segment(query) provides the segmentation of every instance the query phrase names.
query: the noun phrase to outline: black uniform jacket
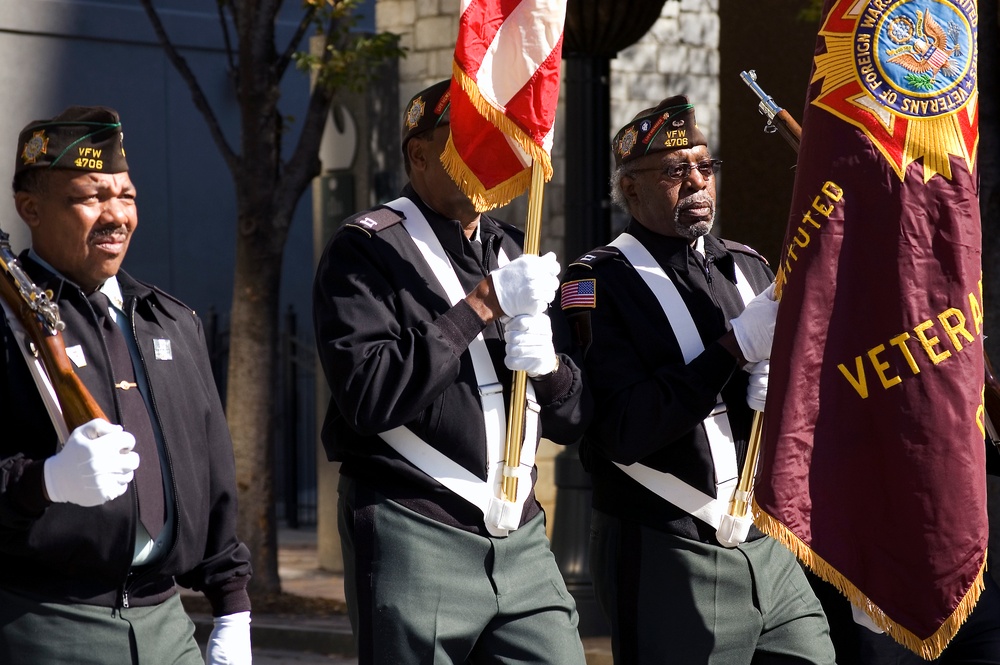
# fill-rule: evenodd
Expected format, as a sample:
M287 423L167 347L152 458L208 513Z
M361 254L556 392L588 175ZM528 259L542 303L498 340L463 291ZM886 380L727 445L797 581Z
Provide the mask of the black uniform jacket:
M498 377L503 384L507 409L512 374L504 365L504 340L500 322L485 325L464 299L453 307L395 212L385 207L363 212L347 220L328 245L320 262L314 288L314 319L319 352L332 395L322 435L329 459L342 461L341 472L420 513L447 524L485 535L481 512L397 455L377 434L402 425L485 481L487 470L486 436L475 372L467 348L478 333L483 332ZM521 254L522 233L483 214L480 223L482 250L464 236L460 224L434 212L407 186L404 193L422 210L446 252L467 294L497 265L499 248L512 260ZM541 408L541 434L558 443L573 443L583 434L584 396L579 369L566 356L560 356L560 369L550 377L533 381ZM522 523L541 511L532 495L525 503Z
M728 416L734 433L738 462L742 466L753 413L745 401L749 374L737 367L737 361L717 342L744 307L735 283L735 262L758 293L768 286L773 276L761 256L747 247L705 236L705 258L690 247L688 241L651 233L633 219L626 230L646 247L678 289L700 333L706 350L686 365L668 320L650 289L614 246L591 251L567 267L564 283L594 279L595 297L591 305L566 308L578 350L585 353L584 376L594 397L594 415L580 451L591 474L594 486L594 507L603 512L689 538L715 543L714 530L641 486L614 465L640 463L670 473L710 496L715 496L714 466L702 421L709 415L721 394L728 407Z
M211 371L201 323L192 310L161 291L137 281L121 271L118 279L149 382L156 417L162 432L173 487L175 522L173 545L162 560L130 571L137 525L137 498L132 484L123 496L94 508L65 503L50 503L43 498L42 462L56 452L57 436L6 321L0 316L0 544L0 586L50 600L115 607L151 605L174 594L174 582L204 592L217 616L251 609L245 589L251 573L248 548L236 538L237 507L232 443ZM62 333L67 347L81 346L87 364L75 371L109 419L120 422L108 355L94 310L80 289L22 255L22 265L40 288L52 290L66 328ZM169 340L171 360L156 358L153 340Z

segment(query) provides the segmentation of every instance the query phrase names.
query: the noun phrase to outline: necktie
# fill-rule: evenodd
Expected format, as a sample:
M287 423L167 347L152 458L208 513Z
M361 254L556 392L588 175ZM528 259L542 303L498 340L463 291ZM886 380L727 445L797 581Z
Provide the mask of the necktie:
M132 356L123 333L109 313L110 301L106 295L99 291L87 296L96 311L111 360L112 374L120 408L121 426L136 438L135 451L139 454L140 462L133 480L138 495L140 520L153 540L163 527L165 505L160 460L150 414L136 382Z

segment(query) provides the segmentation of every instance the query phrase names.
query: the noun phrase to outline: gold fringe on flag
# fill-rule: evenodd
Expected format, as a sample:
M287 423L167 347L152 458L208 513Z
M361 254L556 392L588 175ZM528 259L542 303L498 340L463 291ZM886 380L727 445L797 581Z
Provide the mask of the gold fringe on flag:
M531 182L531 163L514 176L488 190L462 159L450 135L441 159L446 170L470 199L478 211L483 212L506 204L527 190ZM552 179L553 171L550 155L509 118L481 95L477 83L462 70L457 62L453 62L453 75L467 95L478 112L501 132L512 139L535 161L542 165L545 183Z
M451 134L449 135L445 148L441 156L442 163L446 171L468 197L478 212L484 212L506 204L526 191L531 181L531 171L530 167L520 171L511 178L489 189L484 186L476 175L465 163L453 143Z
M763 532L785 546L806 566L824 580L831 584L853 604L865 611L875 624L899 643L925 660L933 660L939 656L971 613L984 589L983 575L986 569L986 555L972 585L952 614L934 634L923 639L893 621L859 589L838 571L815 552L777 519L763 511L753 499L752 509L755 525Z

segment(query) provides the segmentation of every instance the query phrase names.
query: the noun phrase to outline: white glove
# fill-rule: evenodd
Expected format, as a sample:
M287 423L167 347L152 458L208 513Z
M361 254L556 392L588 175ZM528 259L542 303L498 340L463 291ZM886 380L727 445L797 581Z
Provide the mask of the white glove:
M251 623L250 611L245 611L219 617L214 617L213 622L214 626L209 638L206 649L206 665L251 665L252 659L250 622Z
M62 449L44 462L43 470L45 489L51 501L71 503L87 507L97 506L120 496L125 492L139 463L139 455L133 451L136 439L118 425L113 425L102 419L95 419L76 428L70 435Z
M737 317L731 320L732 327L738 344L746 360L752 363L770 358L778 304L774 297L774 284L772 284L748 303L744 311Z
M550 252L544 256L522 255L505 266L490 273L493 285L499 304L505 315L512 317L523 314L536 314L544 312L552 301L559 286L558 276L560 267L554 253Z
M750 372L750 376L747 393L747 402L751 409L762 412L764 411L767 392L769 369L769 360L763 360L752 365L747 368Z
M509 369L525 371L532 378L551 373L557 366L557 357L553 348L551 323L547 313L525 314L513 317L507 324L505 330L506 351L505 364Z

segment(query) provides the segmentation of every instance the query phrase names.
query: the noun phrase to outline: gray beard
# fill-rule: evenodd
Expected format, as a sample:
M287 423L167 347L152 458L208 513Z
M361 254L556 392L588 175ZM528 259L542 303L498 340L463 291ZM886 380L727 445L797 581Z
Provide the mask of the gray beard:
M681 224L677 218L675 218L674 228L680 237L691 240L695 240L710 233L714 225L714 216L712 221L700 222L689 226Z
M685 225L680 222L680 214L683 209L675 209L674 214L674 228L680 237L690 240L695 240L698 238L709 234L713 228L716 211L715 202L703 193L695 194L689 201L693 203L696 202L708 202L711 206L711 217L708 221L702 222L698 222L692 225Z

